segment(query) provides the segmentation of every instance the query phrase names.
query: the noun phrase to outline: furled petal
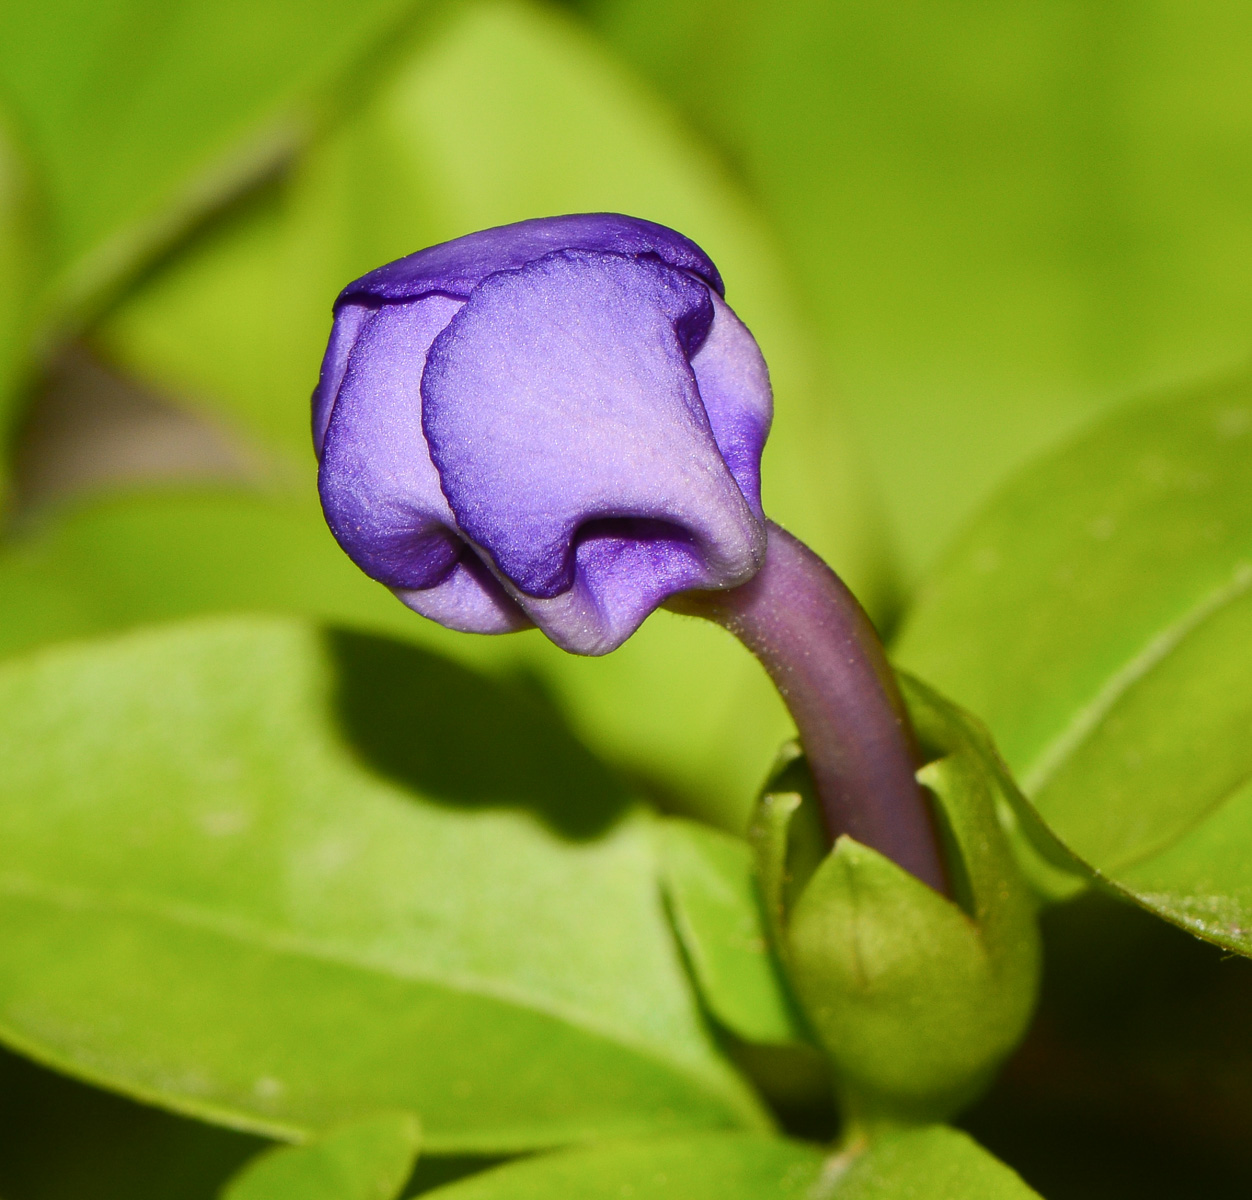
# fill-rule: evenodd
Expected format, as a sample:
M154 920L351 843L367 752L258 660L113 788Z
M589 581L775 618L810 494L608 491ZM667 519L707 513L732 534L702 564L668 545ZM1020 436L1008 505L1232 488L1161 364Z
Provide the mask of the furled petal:
M702 277L720 295L724 290L720 275L709 257L692 241L663 225L618 214L592 213L529 220L476 232L420 251L372 271L342 290L336 307L351 303L409 300L437 292L463 299L490 274L519 268L554 251L570 249L606 252L630 257L647 256Z
M487 556L521 607L559 644L582 653L602 653L618 645L664 597L685 589L730 586L747 580L760 565L765 528L722 458L687 357L706 341L714 316L710 289L692 276L652 259L566 250L485 279L430 347L422 383L423 424L442 487L462 533ZM722 396L733 391L734 375L709 371ZM728 416L721 422L732 442L745 435Z
M772 394L767 366L753 335L719 296L713 296L715 315L710 331L690 362L721 456L759 519L764 519L760 494L760 461L772 420Z
M531 627L533 622L513 600L471 548L465 545L461 557L449 573L435 586L419 589L392 588L394 594L412 610L449 628L463 632L489 634L512 632Z
M328 346L323 359L318 382L312 397L312 430L315 453L320 459L332 410L346 372L350 354L363 326L375 314L375 308L356 304L346 304L336 311Z
M457 619L456 627L475 632L505 632L530 623L488 571L465 563L466 548L444 496L422 432L420 386L428 347L464 302L436 295L414 304L382 306L355 320L355 336L336 395L329 397L319 482L324 511L335 538L366 573L396 590L407 604L442 621L446 615Z

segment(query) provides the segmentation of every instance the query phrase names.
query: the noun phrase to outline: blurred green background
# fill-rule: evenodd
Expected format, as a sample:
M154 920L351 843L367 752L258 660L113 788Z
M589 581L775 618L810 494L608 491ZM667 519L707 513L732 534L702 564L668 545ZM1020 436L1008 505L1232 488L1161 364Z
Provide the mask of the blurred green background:
M765 468L766 508L843 572L885 631L961 522L1018 466L1132 395L1240 368L1252 344L1252 8L1229 0L924 0L886 5L854 0L352 0L2 0L0 14L0 415L5 437L6 538L0 551L0 652L191 613L225 610L296 612L406 639L538 690L595 753L662 806L739 829L788 720L757 667L719 631L659 613L619 654L594 662L561 656L535 632L502 639L460 638L422 622L353 570L329 539L316 509L306 409L338 288L380 262L483 226L562 211L617 210L674 225L708 249L771 365L777 410ZM200 1195L252 1146L59 1083L14 1059L0 1073L5 1112L62 1106L99 1155L142 1144L152 1176L50 1177L13 1150L0 1170L0 1195ZM1057 1082L1026 1070L1009 1076L1021 1102L976 1118L996 1137L1056 1166L1025 1131ZM1136 1123L1123 1138L1094 1139L1125 1162L1146 1152ZM1207 1141L1183 1138L1153 1152L1224 1161ZM1121 1195L1113 1181L1085 1193L1061 1173L1054 1195ZM1222 1056L1205 1050L1187 1086L1202 1089ZM1230 1136L1252 1132L1242 1091ZM1067 961L1080 979L1091 963L1076 950ZM1145 995L1171 996L1145 975Z

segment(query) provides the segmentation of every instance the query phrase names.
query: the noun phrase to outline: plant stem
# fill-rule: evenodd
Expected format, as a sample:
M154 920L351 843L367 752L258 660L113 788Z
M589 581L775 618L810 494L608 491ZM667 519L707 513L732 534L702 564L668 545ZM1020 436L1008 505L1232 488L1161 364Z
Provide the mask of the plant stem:
M776 524L769 522L766 563L751 581L735 589L684 593L671 599L669 608L713 620L735 635L763 664L795 719L831 841L844 833L885 855L942 894L949 892L937 831L927 799L914 774L921 761L916 738L880 640L863 609L845 585L819 557Z

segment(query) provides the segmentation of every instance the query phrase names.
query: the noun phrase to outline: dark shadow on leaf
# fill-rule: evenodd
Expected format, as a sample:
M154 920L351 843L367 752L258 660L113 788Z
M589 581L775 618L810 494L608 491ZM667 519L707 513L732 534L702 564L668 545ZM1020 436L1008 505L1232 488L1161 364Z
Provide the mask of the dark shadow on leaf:
M336 709L345 738L363 763L380 775L411 788L432 802L463 808L507 807L532 812L553 830L571 839L589 839L602 833L620 817L630 799L622 780L580 742L538 682L522 679L499 680L476 672L425 650L380 637L332 629L326 636L337 672Z
M69 1200L70 1196L103 1200L214 1200L227 1178L255 1153L269 1145L265 1140L180 1117L73 1080L0 1049L0 1194L7 1200Z

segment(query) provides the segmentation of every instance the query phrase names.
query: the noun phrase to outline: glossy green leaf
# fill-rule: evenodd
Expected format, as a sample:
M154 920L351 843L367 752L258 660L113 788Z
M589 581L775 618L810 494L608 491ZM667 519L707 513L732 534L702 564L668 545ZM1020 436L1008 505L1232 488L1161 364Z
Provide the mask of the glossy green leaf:
M1016 1173L982 1149L965 1134L946 1127L937 1126L882 1136L837 1178L825 1196L832 1200L969 1200L1038 1200L1037 1195Z
M37 4L6 0L0 20L0 88L39 173L46 201L57 301L80 304L108 285L190 221L291 150L310 111L310 102L414 6L407 0L183 0L50 0Z
M1243 816L1252 768L1252 384L1241 381L1132 406L1020 476L979 519L921 592L895 649L898 658L984 716L1039 813L1072 851L1161 914L1237 950L1252 951L1252 909L1237 858L1252 852L1252 822Z
M720 1022L746 1041L769 1044L803 1043L807 1038L770 945L751 846L741 839L689 821L672 819L662 822L659 833L665 884L675 923L705 1003Z
M785 715L756 664L718 628L663 612L655 614L625 647L604 659L577 659L563 653L535 631L495 639L452 633L412 613L355 568L330 537L313 496L298 498L221 489L114 496L80 506L8 545L0 555L0 653L85 634L208 611L260 611L307 614L389 634L438 649L459 661L539 678L592 745L677 803L718 815L729 824L741 821L749 775L771 748L763 744L785 727Z
M788 972L810 1022L831 1058L849 1111L862 1121L936 1119L950 1114L980 1090L1024 1033L1034 1005L1039 975L1039 942L1032 897L1018 869L1000 818L1010 787L985 736L965 714L916 681L904 677L902 685L917 732L929 760L918 776L934 795L946 833L948 874L954 900L941 895L874 850L843 835L807 879L781 921ZM775 794L762 805L768 811L796 810ZM815 804L808 786L798 794L801 812ZM770 862L781 856L769 846L778 839L758 838ZM782 821L772 823L786 837Z
M787 1197L808 1199L822 1167L822 1154L817 1146L759 1136L717 1134L663 1139L550 1154L502 1166L430 1194L441 1200L551 1200L556 1196L576 1200L616 1200L625 1195L637 1200L777 1200Z
M210 1120L295 1138L386 1108L417 1112L431 1152L502 1151L670 1130L763 1123L755 1101L709 1040L662 908L649 820L526 688L497 685L413 647L271 619L217 618L11 659L0 675L0 1036L25 1053L82 1078Z
M305 1145L271 1149L246 1165L222 1191L221 1200L394 1200L409 1179L421 1142L419 1122L410 1114L391 1113L372 1116L334 1129Z
M1252 9L1222 0L1162 0L1146 4L1093 4L1083 0L926 0L902 8L859 0L578 0L614 44L724 145L772 214L806 289L883 491L910 574L934 557L963 518L1017 465L1126 393L1242 363L1252 342L1252 178L1246 162L1252 122L1246 65L1252 55Z
M707 1135L552 1154L501 1167L432 1194L442 1200L548 1200L617 1200L624 1195L643 1200L832 1200L1026 1200L1036 1195L1010 1170L956 1130L934 1127L887 1135L862 1152L824 1157L817 1147L801 1143L737 1135Z

